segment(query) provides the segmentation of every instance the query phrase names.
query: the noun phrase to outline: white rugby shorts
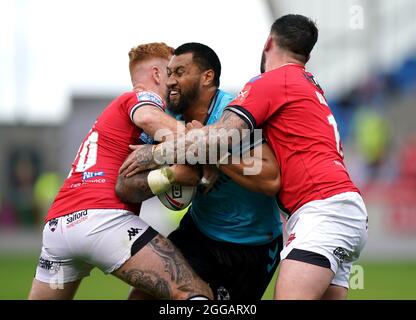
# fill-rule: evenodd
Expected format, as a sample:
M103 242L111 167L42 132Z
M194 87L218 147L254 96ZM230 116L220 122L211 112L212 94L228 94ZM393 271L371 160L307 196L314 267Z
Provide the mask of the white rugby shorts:
M325 199L312 201L304 205L296 211L289 219L286 224L286 231L288 235L287 241L281 253L281 260L287 258L324 266L319 260L319 254L328 265L335 275L331 284L349 288L349 276L351 271L352 263L358 259L361 252L367 241L367 228L368 221L366 208L362 198L357 192L345 192Z
M43 231L43 244L35 276L38 281L50 283L62 283L73 282L89 275L92 268L97 267L105 273L111 273L120 267L133 255L157 235L156 231L134 213L119 209L89 209L76 212L50 220L45 225Z

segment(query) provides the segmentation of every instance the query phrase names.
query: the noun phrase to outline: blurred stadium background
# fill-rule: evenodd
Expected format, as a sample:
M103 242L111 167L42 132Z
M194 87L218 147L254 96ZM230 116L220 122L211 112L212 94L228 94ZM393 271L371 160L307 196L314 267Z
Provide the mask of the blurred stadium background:
M338 123L349 168L353 179L361 188L368 207L370 224L368 244L358 263L363 269L363 289L350 290L350 299L416 299L416 4L415 0L338 0L276 0L146 1L122 0L115 2L90 1L15 0L0 2L0 299L25 299L29 290L41 245L42 220L69 168L80 142L104 106L115 96L130 89L127 53L131 47L144 42L163 41L174 47L189 41L204 42L216 50L223 64L222 88L236 93L246 81L258 72L261 50L274 18L287 13L299 13L315 18L320 30L320 37L307 68L316 75L325 91ZM125 299L128 287L96 270L81 286L76 299ZM173 229L182 214L167 212L156 200L150 200L143 206L143 217L164 235ZM271 285L263 298L270 299L272 295Z

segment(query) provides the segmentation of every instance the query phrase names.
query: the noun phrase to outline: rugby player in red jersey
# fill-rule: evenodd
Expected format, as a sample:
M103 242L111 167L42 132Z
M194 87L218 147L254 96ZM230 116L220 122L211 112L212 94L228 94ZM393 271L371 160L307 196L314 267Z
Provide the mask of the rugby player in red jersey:
M162 120L165 128L174 132L178 129L176 120L164 113L165 103L161 97L166 97L167 65L174 50L163 43L149 43L134 48L129 52L131 78L134 90L118 97L105 108L81 144L69 174L58 194L47 215L43 235L43 245L29 299L72 299L82 279L90 274L92 268L97 267L107 274L112 274L132 286L150 294L156 298L169 299L203 299L212 298L212 292L208 285L199 278L190 267L181 254L170 242L139 218L140 204L128 204L123 202L116 196L115 187L120 166L131 151L129 145L136 144L143 132L153 135L158 128L147 126L147 117L157 117ZM191 174L182 174L182 179L174 182L184 184L194 184ZM182 173L185 166L177 166Z
M273 150L281 168L281 188L277 196L281 208L288 216L286 228L289 238L281 254L282 260L275 293L275 299L345 299L348 293L349 277L353 261L357 260L367 240L367 213L362 197L350 178L344 163L342 149L335 119L327 103L322 90L311 74L304 69L318 37L318 31L313 21L301 15L286 15L275 21L264 47L261 66L261 74L248 82L237 98L226 107L220 120L216 124L204 127L206 148L213 143L217 143L221 138L214 129L250 129L261 128L268 143ZM167 141L154 148L150 161L142 161L132 164L128 171L132 172L150 167L164 158L167 150L177 158L176 141ZM186 143L193 140L185 139ZM218 159L224 156L219 154Z
M281 254L282 261L276 286L275 299L346 299L348 291L350 271L353 261L357 260L367 240L367 212L359 191L351 180L344 163L342 148L336 122L324 96L324 92L311 74L304 69L318 37L318 31L313 21L301 15L288 15L276 20L271 28L271 32L266 42L262 58L261 75L246 84L238 98L229 104L228 110L239 116L252 128L260 127L280 163L282 184L278 197L281 208L288 216L286 227L289 238Z

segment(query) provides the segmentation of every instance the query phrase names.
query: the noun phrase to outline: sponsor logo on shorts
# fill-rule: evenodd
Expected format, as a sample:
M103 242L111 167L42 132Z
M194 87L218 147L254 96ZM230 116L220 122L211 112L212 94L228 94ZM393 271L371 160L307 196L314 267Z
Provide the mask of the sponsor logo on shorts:
M55 219L52 219L48 222L50 231L53 232L55 231L58 223L58 219L54 218Z
M82 210L69 215L66 220L67 228L70 228L88 219L88 214L87 210Z
M217 290L217 300L230 300L230 295L228 290L222 286L220 286Z
M38 266L43 269L48 270L58 271L60 269L61 263L60 261L51 261L40 257L39 259Z
M88 180L92 178L100 176L104 176L105 175L103 171L99 171L101 172L83 172L83 176L82 179L83 181Z
M128 230L127 231L129 237L129 241L131 241L131 239L137 235L142 229L143 228L132 228L134 227L131 228Z
M338 258L340 262L343 262L347 257L348 259L349 255L347 251L344 248L338 247L333 252L334 255Z
M294 240L295 240L296 237L295 233L291 233L288 238L286 243L286 247L289 246L290 243Z

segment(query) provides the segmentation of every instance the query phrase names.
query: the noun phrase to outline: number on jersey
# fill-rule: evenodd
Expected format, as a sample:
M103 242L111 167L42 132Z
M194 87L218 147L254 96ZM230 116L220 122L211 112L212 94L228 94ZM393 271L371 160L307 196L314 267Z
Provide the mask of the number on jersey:
M328 107L329 107L327 103L325 98L320 92L316 91L316 94L318 99L320 103Z
M79 149L75 159L78 159L75 165L75 170L71 168L70 174L69 172L68 179L72 174L74 172L83 172L87 170L96 164L97 160L98 142L98 132L94 131L91 131Z
M339 154L343 157L343 152L340 143L340 135L337 127L337 123L334 116L332 114L327 117L329 124L333 127L335 138L337 150Z
M338 130L337 123L334 116L332 114L327 117L329 124L333 127L335 138L337 150L339 154L343 157L343 153L340 142L340 135ZM327 103L325 98L320 92L316 91L316 95L320 103L328 107L329 107Z

